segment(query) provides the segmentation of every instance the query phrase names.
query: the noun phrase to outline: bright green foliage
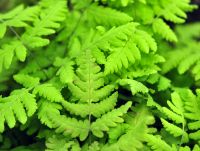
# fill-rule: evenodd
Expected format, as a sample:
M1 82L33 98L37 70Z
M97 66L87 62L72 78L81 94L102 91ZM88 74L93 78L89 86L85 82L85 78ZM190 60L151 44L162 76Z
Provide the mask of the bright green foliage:
M179 124L180 123L184 124L185 122L183 116L184 112L183 103L179 95L175 92L171 94L172 102L168 101L167 103L171 110L167 109L169 108L163 107L163 111L170 119Z
M167 89L167 88L171 87L171 83L170 79L167 78L167 77L160 75L162 74L157 73L155 74L153 74L149 76L147 82L151 84L157 84L157 87L158 91L162 91Z
M173 41L177 42L177 38L175 34L165 22L161 19L156 19L153 23L152 25L154 32L159 34L169 41Z
M25 61L27 52L26 53L26 49L22 42L18 41L19 40L15 40L13 41L8 44L4 44L0 50L0 73L4 68L6 69L10 68L10 66L12 62L14 55L16 55L17 59L23 62Z
M55 116L60 114L60 111L62 108L60 105L52 102L50 102L44 99L40 100L40 101L38 113L38 118L40 119L41 123L46 125L51 128L53 127L52 120L50 118L51 115Z
M17 37L17 39L14 38L12 42L8 44L6 43L1 46L0 53L0 72L2 71L2 67L8 69L12 63L13 57L15 54L20 61L25 61L26 55L27 57L26 47L41 47L46 45L50 42L49 41L48 39L42 38L42 36L46 36L55 33L55 29L59 28L60 26L59 22L63 21L65 18L66 11L65 0L60 0L56 3L56 7L54 4L54 1L42 1L38 6L25 9L22 5L16 8L10 12L6 14L0 14L0 24L3 29L1 29L0 35L1 39L5 33L6 29L5 30L6 26L11 27L9 28L13 29L12 26L15 27L25 27L26 31L22 34L20 39L19 40L19 36L15 31L14 33ZM26 21L32 21L33 23L33 27L27 24L26 25ZM42 13L39 12L42 10Z
M120 85L126 85L126 84L130 86L131 91L133 95L139 92L146 93L148 92L148 88L146 86L139 82L134 80L128 79L122 79L119 81Z
M92 56L90 52L91 51L86 51L77 60L79 67L76 71L76 75L73 82L68 85L70 90L74 96L74 98L80 100L80 102L86 103L90 105L92 103L98 102L99 100L104 98L108 96L114 89L114 85L108 85L104 86L104 84L103 73L101 72L100 71L101 68L95 63L95 59Z
M74 138L79 137L81 141L85 140L87 138L89 131L89 126L90 124L88 120L80 121L74 118L67 118L67 117L63 115L59 116L51 114L50 114L49 118L52 122L53 129L54 128L56 128L56 133L62 133L64 136Z
M5 14L0 14L1 30L0 34L0 38L3 38L5 33L6 33L6 28L9 27L25 27L29 24L25 23L29 21L34 21L39 12L39 8L38 6L27 8L25 9L23 5L21 5L17 7L9 12Z
M142 51L145 53L149 53L150 48L151 49L155 52L157 48L155 43L153 39L147 33L139 31L136 31L134 36L134 34L133 33L133 37L128 38L125 42L125 44L120 45L122 46L121 48L117 48L111 51L113 52L108 56L107 60L107 64L105 64L105 72L106 74L111 72L112 74L114 71L116 72L123 67L128 68L129 62L132 63L136 62L134 61L142 58L141 57L140 51ZM119 62L115 62L115 58L119 58ZM133 30L135 29L130 29Z
M17 90L13 91L9 97L1 97L0 100L0 109L1 113L0 118L0 132L4 131L4 123L6 122L10 128L13 128L15 125L17 120L23 124L27 121L27 117L29 117L33 115L37 108L36 100L34 95L29 93L28 90L24 89L20 89L22 90Z
M131 110L133 110L133 112L128 113L127 117L125 118L126 124L120 125L115 129L111 129L110 133L109 134L109 142L106 146L102 148L102 151L107 151L115 149L117 151L122 151L120 150L129 151L134 151L141 150L141 149L143 146L143 142L145 141L146 135L147 135L149 131L147 126L154 123L154 118L145 106L146 105L141 104ZM142 118L142 119L140 118L141 116Z
M163 107L163 108L162 112L167 115L166 117L171 120L175 123L171 123L166 120L162 118L161 119L163 126L163 127L167 132L175 137L179 138L179 144L186 143L190 140L188 139L193 139L199 141L199 133L198 129L200 128L199 125L199 98L199 90L197 90L197 96L196 96L188 89L176 89L177 92L173 92L171 96L172 100L172 102L168 101L167 103L170 108L170 109ZM156 145L154 141L150 142L155 145ZM155 136L151 136L153 140Z
M72 115L74 114L81 117L86 120L77 120L73 118L68 118L62 115L58 115L56 116L51 113L49 117L53 124L52 124L56 129L56 133L62 133L67 136L69 135L73 138L79 136L80 140L85 140L88 135L90 130L96 137L103 137L103 131L108 131L110 127L116 127L117 123L121 123L124 121L121 116L127 112L131 105L131 101L117 109L114 109L117 101L117 92L108 97L113 90L115 86L111 85L104 86L103 72L100 72L100 67L95 63L95 59L91 55L90 51L86 51L77 59L77 63L79 66L76 71L76 74L73 82L68 84L69 89L73 96L71 101L63 101L61 102L66 110L68 110ZM91 120L92 116L99 118L93 122ZM59 118L59 120L56 119Z
M146 135L146 141L148 142L148 146L151 146L151 149L155 151L169 151L167 150L173 151L177 151L175 150L177 149L173 148L164 141L160 139L162 138L158 137L160 136Z
M40 84L40 79L36 77L32 77L28 75L23 74L19 74L14 76L15 81L16 81L21 84L25 87L32 89L33 89L33 94L37 94L42 97L47 99L53 102L61 102L63 99L62 95L61 95L59 90L52 85L54 84L48 83L44 84Z
M110 8L105 8L101 6L96 5L94 4L95 5L90 5L87 9L85 13L86 17L90 19L97 24L101 25L110 26L112 27L114 25L121 25L129 22L132 21L132 17L131 17L125 13L117 11L117 10ZM108 15L109 14L111 15Z
M200 126L199 124L200 122L199 113L198 113L200 109L199 99L200 93L198 88L196 91L197 95L196 97L190 90L186 90L182 92L183 98L185 102L185 106L186 110L185 116L189 119L190 119L190 122L188 124L188 128L193 131L189 134L189 136L190 138L195 140L199 140L200 139L199 134L199 130Z
M38 151L42 150L51 151L147 151L200 151L200 92L199 88L200 70L199 39L200 27L198 23L176 27L176 24L184 23L187 17L187 13L198 7L190 4L190 0L56 0L8 0L9 11L6 6L0 15L0 150L19 151ZM171 28L171 22L175 28ZM0 1L0 12L2 7Z
M183 23L185 20L187 16L185 12L187 12L192 10L197 7L193 5L190 5L188 0L176 0L178 1L170 0L153 0L155 1L147 0L121 0L123 7L128 5L128 9L126 10L130 16L134 18L134 21L138 21L142 23L141 24L147 28L151 28L149 29L153 31L153 33L158 34L162 37L170 41L177 41L176 35L173 32L170 28L164 21L165 20L175 23ZM110 0L106 1L110 6L118 8L120 7L120 1L118 2ZM131 8L134 6L134 9Z
M74 74L74 72L73 67L74 63L73 61L68 59L68 58L63 59L59 58L56 58L55 63L54 61L54 66L59 67L61 68L57 71L57 73L55 74L59 75L60 79L61 82L64 83L72 82Z
M94 103L89 105L87 104L79 104L67 102L64 102L62 103L64 108L73 114L83 116L81 117L85 117L91 114L92 115L96 117L99 117L106 112L112 109L113 109L116 104L117 100L117 95L118 97L117 93L114 93L114 94L98 103Z
M120 73L119 73L121 78L123 79L126 78L131 78L129 79L135 78L139 78L144 77L148 78L150 76L154 74L158 74L158 72L160 69L160 67L156 64L164 62L164 58L162 56L153 54L142 54L141 59L141 60L136 62L127 69L122 69Z
M46 141L46 145L48 149L44 150L47 151L65 151L71 149L73 151L73 150L76 151L80 151L80 148L78 143L74 141L70 141L70 140L62 136L58 135L53 135L52 137L48 138L47 143Z
M63 21L65 19L66 9L66 1L64 0L58 0L55 4L53 0L43 0L40 4L42 10L40 14L33 24L33 27L27 27L27 28L26 32L22 35L22 40L30 47L39 47L47 45L49 42L49 40L41 37L44 36L49 35L55 33L55 29L59 28L60 26L59 22Z
M42 84L37 86L36 86L33 91L33 94L38 94L38 95L47 99L54 102L59 102L63 100L63 98L59 91L54 87L53 86L52 84Z
M164 55L168 61L163 64L163 71L164 73L168 72L174 68L178 68L177 69L180 74L183 74L188 71L192 73L194 76L195 80L199 80L200 78L199 74L200 70L200 65L199 42L196 38L198 38L200 32L200 28L199 23L193 23L195 24L190 24L183 27L184 26L180 26L176 28L177 33L180 37L180 43L176 45L176 47L171 49L171 47L168 47L167 49L172 51L169 51L165 54ZM187 31L188 32L183 32L183 31Z
M25 87L28 88L33 87L39 84L40 82L39 83L40 79L38 78L32 77L28 75L22 74L16 74L18 75L14 75L14 80L21 84Z
M170 109L163 107L163 113L171 120L175 122L176 123L172 123L171 123L166 120L162 118L161 117L161 121L165 130L175 137L177 137L181 136L181 142L188 142L188 135L186 131L185 132L185 127L186 121L184 115L185 112L184 103L181 98L177 92L173 92L171 95L172 102L170 101L167 102L168 105ZM176 124L181 124L180 127L175 125Z
M171 134L176 137L182 136L183 142L188 142L188 138L187 134L183 129L176 126L170 123L163 119L161 119L163 125L166 130L167 131Z
M198 145L196 144L192 150L189 146L180 147L175 145L173 145L171 146L161 139L160 136L156 136L147 134L146 137L146 141L148 142L147 145L151 147L150 148L154 151L166 151L170 150L171 151L199 151L200 149Z
M123 106L122 106L118 109L114 109L114 110L104 115L100 118L95 121L95 122L91 124L91 129L94 135L98 137L103 137L103 132L101 131L108 131L109 129L109 127L116 127L117 125L117 123L122 123L124 121L123 118L119 117L121 116L125 113L127 112L128 108L130 108L131 104L131 102L128 102L128 103Z
M154 53L157 49L157 46L153 38L145 32L140 30L136 29L137 25L136 23L128 23L115 28L116 27L111 28L111 29L103 34L96 36L95 35L94 31L91 31L91 32L88 38L82 48L83 50L87 49L91 49L93 50L95 54L94 55L96 58L98 62L105 64L105 74L107 74L117 72L123 68L128 68L130 64L135 63L136 60L140 60L141 58L141 52L148 53L149 53L151 49ZM101 56L97 56L97 54L101 53L100 50L102 50L106 53L107 52L110 54L107 56L103 56L106 54L102 53ZM117 62L115 62L115 58L117 58L120 60ZM106 57L107 61L106 62L102 59Z

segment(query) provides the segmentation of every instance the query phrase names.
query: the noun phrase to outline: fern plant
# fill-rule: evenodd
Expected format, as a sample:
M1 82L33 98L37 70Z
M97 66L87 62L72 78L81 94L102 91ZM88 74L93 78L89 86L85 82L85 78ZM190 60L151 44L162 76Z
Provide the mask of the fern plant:
M173 30L169 23L178 24L184 23L187 18L187 14L198 7L188 0L98 0L51 0L25 1L19 0L20 5L16 7L15 0L10 0L10 6L15 6L11 9L0 12L0 146L0 150L21 151L108 151L112 150L123 151L199 151L199 116L199 112L198 65L199 60L198 53L198 39L199 24L178 26ZM195 80L185 85L172 77L178 73L170 75L174 68L178 69L179 73L192 72L195 76ZM186 81L191 78L184 74Z
M160 110L161 114L164 114L160 117L163 127L163 129L165 133L161 133L161 136L166 140L162 140L159 135L156 139L156 136L150 136L150 134L147 138L147 141L152 148L159 149L159 147L157 141L164 146L165 146L162 150L184 150L190 150L190 148L186 146L184 147L179 147L183 144L189 143L192 141L190 140L195 140L196 144L193 150L199 150L198 142L199 142L198 132L199 124L198 120L199 116L198 117L199 109L199 101L198 103L199 95L199 91L198 89L196 90L197 94L197 96L193 94L191 90L184 88L175 88L175 92L173 92L171 96L172 100L173 101L167 101L169 108L167 107L162 107ZM169 138L173 139L173 141L169 141Z

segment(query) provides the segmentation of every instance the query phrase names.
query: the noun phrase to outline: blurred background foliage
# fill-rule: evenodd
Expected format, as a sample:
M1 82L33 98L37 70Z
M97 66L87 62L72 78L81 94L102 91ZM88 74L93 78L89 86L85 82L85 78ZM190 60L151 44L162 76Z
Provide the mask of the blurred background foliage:
M3 12L4 12L11 9L16 6L22 3L26 5L33 5L37 3L39 1L37 0L0 0L0 11Z
M2 13L7 11L17 6L18 5L24 3L22 4L26 5L30 6L35 4L40 0L0 0L0 13ZM188 22L200 21L200 8L199 6L199 9L196 10L191 13L188 14ZM200 1L200 0L192 0L192 3L197 5L200 6Z

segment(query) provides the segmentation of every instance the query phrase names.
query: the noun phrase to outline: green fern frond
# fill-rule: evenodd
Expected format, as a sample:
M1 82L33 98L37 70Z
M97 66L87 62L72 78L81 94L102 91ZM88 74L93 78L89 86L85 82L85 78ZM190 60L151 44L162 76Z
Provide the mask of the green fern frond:
M111 8L104 8L104 7L93 4L87 8L85 13L85 17L90 19L92 23L96 23L98 25L104 25L109 27L121 25L129 22L132 21L132 17L131 17L125 13L121 12Z
M122 123L124 121L122 117L121 119L121 116L126 113L131 106L132 103L131 102L127 102L126 104L117 109L112 110L112 111L105 114L101 117L96 120L96 121L92 123L91 128L91 130L94 135L98 137L103 137L103 131L108 131L109 129L109 127L116 127L117 125L117 123Z
M198 113L200 110L199 98L200 94L199 89L196 90L197 94L197 97L193 94L191 90L187 89L180 89L178 90L182 97L185 102L185 109L186 111L185 116L189 119L193 120L197 120L199 119L199 115Z
M40 36L48 35L54 33L56 28L60 27L58 22L63 21L65 18L66 7L65 6L65 1L64 0L57 3L56 3L58 7L57 8L55 12L55 8L50 5L49 6L50 8L45 11L42 11L42 12L39 19L38 17L39 11L44 7L42 7L37 6L23 9L25 8L22 5L18 7L9 13L0 15L0 19L2 20L1 26L2 28L0 34L1 37L5 34L6 30L6 26L13 27L11 26L18 27L26 27L26 31L23 33L21 37L20 36L15 30L14 33L20 40L17 40L13 39L12 43L4 44L2 47L0 51L0 72L1 72L3 68L8 69L10 66L12 62L14 56L16 56L20 61L24 62L26 58L27 54L27 51L25 46L33 47L38 46L43 46L50 42L49 41L49 40L41 38ZM34 23L33 27L30 27L27 23L27 22L31 22L29 21L33 21ZM49 13L53 13L54 14L49 14ZM47 4L46 7L48 6ZM55 18L56 15L56 20Z
M160 69L157 63L161 63L164 62L164 58L162 56L155 54L150 53L148 54L142 54L141 58L142 59L137 61L128 68L126 69L122 69L120 73L120 74L122 78L126 78L133 79L142 77L147 76L147 77L153 74L156 74Z
M114 27L106 32L102 34L98 34L93 31L95 30L91 30L90 34L88 36L86 40L84 37L82 48L82 50L90 49L96 58L99 63L101 63L105 64L105 73L106 75L111 73L118 72L123 68L128 68L132 64L141 59L141 52L147 53L151 53L150 52L151 49L154 53L157 49L157 46L154 39L148 34L145 32L141 30L136 29L137 24L132 22L116 27ZM119 61L115 62L115 58L119 58ZM106 61L103 59L106 58ZM104 55L107 54L109 55Z
M101 48L105 50L110 48L110 46L119 46L122 42L123 44L123 40L127 40L130 35L136 30L136 26L138 26L138 23L131 22L120 26L111 28L110 30L97 37L91 41L94 35L93 34L95 33L91 33L88 38L87 40L82 47L83 50L89 49L97 47Z
M130 87L130 89L133 95L134 95L139 92L146 93L148 92L148 88L140 82L136 81L137 80L127 79L121 79L119 82L120 85L124 86L125 85L129 85Z
M27 22L34 21L39 12L39 7L37 6L26 8L25 9L23 5L21 5L17 7L9 12L5 14L0 14L0 24L1 28L0 37L1 38L3 37L6 31L6 29L8 26L11 27L25 27L27 26Z
M124 134L130 129L130 125L126 123L121 123L123 124L119 124L115 127L110 129L108 133L109 139L109 143L111 144L117 142L118 138Z
M188 140L188 133L190 139L199 140L200 140L200 120L199 115L200 107L198 99L199 101L200 92L198 89L196 90L197 94L197 96L194 95L191 90L184 88L175 88L176 92L172 93L172 100L173 104L169 102L168 103L168 104L172 111L168 110L170 109L163 108L163 112L166 113L167 117L172 120L176 122L177 124L182 123L182 124L181 128L175 125L170 123L163 119L161 119L163 125L167 131L176 137L178 136L182 136L182 140L180 141L185 142L189 141ZM186 125L186 120L188 120L188 124ZM186 126L188 127L187 133L186 131Z
M60 110L62 109L62 105L61 107L60 105L56 103L50 102L44 99L41 99L39 103L38 112L38 118L40 119L41 123L46 125L50 128L52 128L53 127L52 122L49 118L49 115L53 114L54 115L60 115Z
M141 59L141 52L148 53L151 49L154 53L157 49L157 46L153 38L145 32L139 30L135 30L132 34L128 36L125 43L120 47L118 47L111 49L111 53L110 54L107 58L107 62L105 64L105 74L112 73L119 71L122 67L127 68L132 64ZM118 58L119 61L115 62L115 58ZM131 30L133 31L133 29Z
M48 115L51 122L52 122L53 128L55 128L56 133L61 133L66 136L71 136L69 137L74 138L79 137L81 141L85 140L87 137L89 133L89 126L90 124L88 120L83 120L85 121L74 119L76 118L69 118L63 115L58 115L50 114Z
M180 147L179 151L191 151L190 147L186 146L184 147Z
M123 67L128 68L128 67L130 64L135 62L135 60L137 60L141 58L140 52L136 45L137 44L134 44L133 38L130 37L125 44L118 48L113 49L111 53L107 58L107 60L105 64L105 74L113 73L118 71ZM118 61L116 62L115 58L118 58Z
M82 141L85 140L90 130L96 137L101 137L105 134L103 132L109 130L109 127L115 127L118 123L122 123L124 121L122 117L127 111L131 107L131 102L128 103L118 108L114 109L117 101L117 96L118 96L116 92L111 94L115 87L114 85L105 85L104 80L104 74L100 71L100 67L96 64L95 60L92 55L90 50L87 50L80 55L76 60L78 67L76 70L76 74L72 83L68 83L68 87L72 94L72 100L67 102L63 100L61 103L65 108L67 110L73 115L74 114L80 116L85 119L79 121L74 118L68 118L63 115L52 117L54 115L50 115L50 118L53 122L57 132L62 133L65 135L69 135L74 138L79 137ZM94 116L96 120L92 121L90 119ZM59 122L56 118L60 118ZM85 117L88 116L89 120ZM67 131L64 129L69 129ZM70 102L74 101L74 103ZM76 126L79 125L79 127Z
M175 34L165 22L161 19L155 19L152 25L153 31L158 34L162 36L164 38L169 41L176 42L178 41L176 36Z
M196 90L197 96L194 95L191 90L187 89L181 89L178 91L182 94L181 95L185 102L185 107L186 111L185 116L191 121L188 124L188 126L189 130L193 130L192 131L189 135L190 138L196 140L200 140L200 117L199 119L200 106L199 101L200 97L200 93L199 89Z
M107 151L111 150L122 151L120 150L127 151L136 151L141 150L142 146L143 148L143 143L146 139L146 135L149 131L147 126L154 123L154 119L153 117L147 108L144 104L140 104L133 108L132 107L132 112L130 112L126 115L125 122L125 123L114 128L112 129L111 127L109 134L109 138L112 140L109 140L109 143L102 147L102 151Z
M175 23L184 23L187 17L186 13L197 8L197 6L195 5L190 4L190 1L186 0L182 1L182 0L175 1L171 0L155 0L153 1L137 1L132 5L136 6L132 9L131 5L127 7L126 11L129 15L133 17L134 21L142 23L145 27L144 28L148 30L152 30L153 28L153 33L157 33L158 34L163 38L169 41L175 42L177 41L177 37L176 36L170 27L165 22L165 20L168 21ZM152 26L151 29L149 29L149 26ZM114 7L120 7L115 5L114 5ZM112 3L111 6L113 7Z
M179 124L180 123L184 124L185 123L184 114L185 110L184 108L184 104L182 100L177 92L173 92L171 95L172 101L173 102L167 101L167 103L170 108L171 109L169 109L165 107L163 107L163 111L167 116L170 119Z
M36 87L34 86L39 85L40 81L40 79L36 77L34 77L24 74L17 74L13 76L14 80L18 83L23 85L23 86L27 88Z
M157 151L177 151L176 148L173 148L164 141L158 136L154 136L154 135L147 134L145 140L147 141L147 145L151 147L152 150Z
M42 97L43 97L53 102L60 102L64 99L61 94L59 90L55 88L52 84L48 83L44 84L41 84L36 86L33 91L33 94L37 94Z
M198 130L200 127L200 121L197 121L189 123L188 124L189 129L194 130Z
M118 95L117 93L113 93L112 95L98 103L91 103L90 105L86 104L80 104L72 103L64 101L62 101L62 103L63 107L71 113L76 115L80 115L81 117L85 117L89 115L93 115L95 117L99 117L103 114L113 109L116 104Z
M0 71L1 73L4 68L7 69L9 68L13 60L13 57L16 56L18 60L21 60L19 61L24 62L27 54L26 48L23 44L23 43L18 40L14 40L8 44L4 44L0 50Z
M66 14L66 9L67 11L66 4L66 0L59 0L55 3L52 1L43 0L40 5L43 10L40 14L40 16L34 21L33 26L30 26L26 28L26 32L22 35L22 41L24 41L28 46L33 48L36 47L41 47L46 45L49 44L49 40L45 38L41 37L44 36L46 36L52 34L54 34L56 29L58 29L60 26L60 22L63 21L64 21Z
M91 52L89 51L87 51L83 53L82 57L80 57L77 61L80 66L77 70L76 73L77 74L74 78L74 82L73 83L69 83L68 86L75 98L79 99L80 102L87 103L97 102L102 99L108 96L114 89L114 85L104 85L103 73L101 72L100 71L100 67L94 62L95 60L92 56Z
M120 147L120 149L127 151L133 151L140 150L143 146L143 144L145 140L146 134L150 132L150 130L148 127L148 125L150 125L154 123L155 122L154 118L146 106L142 103L137 105L136 106L131 108L132 112L128 113L126 116L125 120L128 125L129 123L129 128L128 128L126 133L120 137L117 143L119 143ZM128 139L130 141L125 141ZM143 117L142 119L139 117Z
M63 83L67 83L72 82L74 74L74 70L73 68L74 62L71 60L67 58L62 59L60 58L56 58L55 63L54 61L54 66L59 67L61 68L57 71L56 75L59 75L60 79L61 82Z
M168 132L176 138L180 137L179 138L180 144L185 143L187 143L189 140L189 138L186 126L187 126L186 123L187 119L185 115L186 110L185 109L185 101L182 97L182 92L181 94L179 89L171 94L171 100L173 101L167 101L167 103L170 109L166 108L168 107L163 107L161 111L162 112L167 116L167 118L175 122L175 123L168 122L168 121L163 118L161 118L161 123L162 121L163 126L167 132Z
M68 88L72 91L72 95L73 93L75 97L76 98L80 99L81 102L89 102L89 101L93 102L97 102L101 99L109 95L111 91L115 90L114 89L114 86L112 85L108 85L98 90L91 92L93 93L92 95L88 95L89 93L85 93L85 92L81 90L78 86L71 84L67 85L70 87ZM86 89L85 87L85 91L87 92L90 89ZM100 79L99 82L101 81ZM90 98L91 97L93 98Z
M136 30L134 37L134 40L133 40L136 44L138 48L139 48L141 52L147 53L151 52L149 51L152 50L152 52L156 52L157 50L157 45L155 41L152 37L152 36L142 30Z
M6 121L8 125L11 129L12 128L15 126L17 120L18 120L23 124L27 121L27 117L28 117L32 116L35 112L37 108L36 100L34 95L29 93L28 90L24 89L19 89L21 90L16 90L12 92L10 96L2 98L0 96L0 113L1 111L0 120L0 132L3 132L4 130L4 124Z
M190 5L190 1L186 0L179 0L175 1L171 0L157 0L149 3L151 3L155 5L155 6L154 10L157 16L162 17L166 20L176 23L183 23L185 20L187 16L185 12L191 11L192 10L198 7L194 5ZM157 6L156 8L156 4L157 2Z
M185 143L189 141L188 135L187 132L186 132L181 128L173 124L172 124L161 118L162 123L164 127L166 130L167 131L175 137L183 136L182 137L182 141Z
M81 151L81 150L77 141L71 141L67 138L63 136L59 135L53 135L53 136L47 139L46 146L48 148L44 150L47 151L64 151L68 150L77 151Z

